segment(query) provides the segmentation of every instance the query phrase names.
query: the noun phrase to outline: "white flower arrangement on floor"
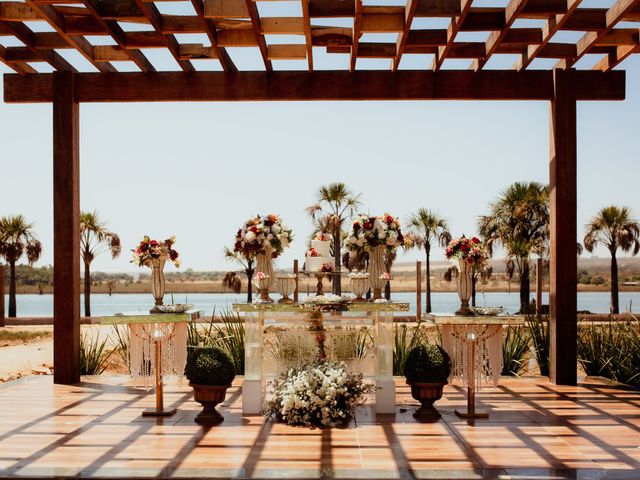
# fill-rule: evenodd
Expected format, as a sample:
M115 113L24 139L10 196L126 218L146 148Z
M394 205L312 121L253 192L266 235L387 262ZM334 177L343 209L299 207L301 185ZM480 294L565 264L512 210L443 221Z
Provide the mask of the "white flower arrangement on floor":
M347 373L345 362L335 362L330 361L305 367L293 368L282 374L281 378L275 382L274 395L273 399L267 403L265 410L268 416L273 415L290 425L315 426L321 427L343 425L347 419L353 415L356 407L364 403L365 395L372 390L372 385L364 384L362 374Z

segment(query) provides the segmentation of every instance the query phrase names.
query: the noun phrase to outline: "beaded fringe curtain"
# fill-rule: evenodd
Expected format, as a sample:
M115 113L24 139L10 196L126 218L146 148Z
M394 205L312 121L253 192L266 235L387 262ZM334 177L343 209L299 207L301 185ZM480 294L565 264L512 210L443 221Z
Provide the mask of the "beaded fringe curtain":
M156 341L160 347L161 361L161 375L183 375L186 362L187 323L153 323L151 324L130 324L131 341L129 358L130 362L130 371L135 384L142 385L148 390L154 385L155 367L155 355Z
M479 373L475 378L477 390L484 381L498 385L499 380L503 365L502 348L502 325L481 325L477 326L471 325L443 325L442 340L444 350L450 355L452 366L450 381L457 380L463 382L464 386L468 386L472 377L472 369ZM475 358L470 359L468 344L471 340L476 343L475 351Z

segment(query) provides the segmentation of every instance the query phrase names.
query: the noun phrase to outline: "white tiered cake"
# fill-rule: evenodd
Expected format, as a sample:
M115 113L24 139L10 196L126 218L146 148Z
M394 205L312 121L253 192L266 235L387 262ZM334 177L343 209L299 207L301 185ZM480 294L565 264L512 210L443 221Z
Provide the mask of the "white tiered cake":
M324 265L330 265L333 269L335 266L335 260L330 254L330 241L326 235L321 235L312 240L310 250L307 252L305 260L305 270L311 272L318 272L322 270Z

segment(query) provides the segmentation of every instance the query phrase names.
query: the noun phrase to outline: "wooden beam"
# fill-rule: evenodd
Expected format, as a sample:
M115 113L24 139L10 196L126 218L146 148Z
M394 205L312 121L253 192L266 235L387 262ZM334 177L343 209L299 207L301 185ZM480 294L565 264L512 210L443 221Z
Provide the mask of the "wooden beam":
M211 44L211 48L218 59L224 71L229 73L237 71L237 68L225 49L220 46L216 27L211 20L205 18L204 13L205 8L202 0L191 0L191 3Z
M267 72L272 70L272 64L268 57L268 51L265 39L261 29L261 20L256 6L254 0L245 0L248 12L251 20L251 24L253 28L261 55Z
M309 0L301 0L302 11L303 15L304 27L305 42L306 50L306 55L308 67L308 71L311 72L313 71L313 41L311 23L310 15L309 10Z
M304 34L304 19L295 17L267 17L260 19L260 32L262 35L267 34L279 34L300 35Z
M355 0L309 0L309 12L311 17L329 18L334 17L352 17L355 9Z
M353 73L356 69L357 61L358 54L359 42L361 35L362 16L363 8L362 0L355 0L354 9L354 22L352 40L352 44L350 60L350 64L349 71Z
M615 26L618 22L622 20L626 13L632 11L640 5L640 0L618 0L606 11L605 22L605 28L598 31L586 33L577 43L577 56L573 59L564 59L559 61L556 67L561 68L569 68L577 62L595 46L601 38L609 33Z
M66 49L73 48L66 41L65 39L60 36L57 32L40 32L33 34L33 47L39 50Z
M392 15L386 14L367 14L363 13L361 24L361 32L368 33L402 32L404 29L404 19L405 15L404 12Z
M251 18L245 0L205 0L203 9L204 17L216 19L227 18Z
M99 71L104 73L109 72L115 72L116 70L111 64L96 62L93 59L93 53L92 46L84 37L70 34L67 33L69 17L65 17L58 13L52 6L48 5L36 4L32 0L28 0L29 5L45 20L56 30L59 35L63 38ZM90 17L76 17L79 18L92 18Z
M268 46L268 54L269 60L304 60L306 57L306 45L300 44L301 45L282 44L284 45L277 44Z
M519 72L511 71L445 71L440 72L402 71L359 71L351 73L344 71L288 72L242 72L231 74L220 72L194 72L187 74L181 72L94 74L78 74L76 81L76 98L80 102L234 101L395 100L552 100L554 91L553 72L537 70ZM574 73L575 96L579 100L623 100L625 96L625 71L602 72L579 71ZM8 103L52 102L52 79L50 74L20 76L7 73L4 77L4 99Z
M537 45L529 45L521 57L514 65L515 70L525 70L531 63L541 52L547 45L553 37L575 13L582 0L567 0L567 5L566 12L562 14L549 17L542 31L542 41Z
M439 47L438 52L435 57L431 68L436 71L440 69L453 45L456 36L468 13L471 8L472 0L461 0L460 14L457 16L452 18L447 29L447 41L446 45Z
M41 19L38 15L28 4L20 2L10 1L2 1L0 4L0 20L5 21L17 22L28 21L36 21Z
M416 261L416 321L420 321L422 313L422 272L421 261Z
M404 26L403 30L399 35L396 44L396 55L392 64L392 71L397 71L403 55L407 41L410 35L411 27L416 10L418 6L419 0L408 0L406 6L404 14Z
M557 69L552 72L554 84L554 96L550 105L550 285L550 378L554 383L562 385L575 385L577 381L577 257L575 245L577 236L576 165L577 152L576 121L575 71L565 71Z
M52 75L53 105L53 188L54 230L54 383L63 384L73 384L80 381L80 353L79 349L80 335L80 259L79 244L80 239L79 220L80 216L79 173L79 105L77 101L75 88L76 82L75 74L68 72L57 72Z
M500 30L492 31L485 43L486 43L486 55L476 60L472 64L471 69L476 70L482 69L486 63L496 51L503 40L511 29L513 24L520 14L527 2L527 0L510 0L505 12L505 26Z
M13 22L5 24L7 27L21 42L34 51L38 50L35 46L35 40L36 36L25 24ZM76 69L54 50L43 51L39 50L42 60L48 63L54 68L59 71L71 71L75 73Z
M461 11L461 2L458 0L418 0L415 13L415 17L455 17L460 15Z
M609 71L619 64L632 54L636 53L640 53L640 45L623 45L615 48L613 52L609 53L593 67L593 70Z

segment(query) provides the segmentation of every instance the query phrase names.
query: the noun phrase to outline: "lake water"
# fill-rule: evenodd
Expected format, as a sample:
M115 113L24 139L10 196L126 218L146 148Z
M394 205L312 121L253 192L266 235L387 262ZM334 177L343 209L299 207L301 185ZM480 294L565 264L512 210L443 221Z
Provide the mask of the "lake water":
M92 316L107 316L123 312L148 311L153 305L153 297L149 294L92 294ZM204 310L206 315L211 315L214 309L220 311L230 307L234 303L240 303L246 301L246 294L175 294L174 299L175 303L192 303L198 308ZM53 295L25 294L17 296L17 309L19 317L51 317L53 313ZM513 313L519 309L519 293L492 292L477 296L477 306L503 306L509 312ZM594 313L608 313L610 297L609 292L579 292L578 297L578 309L590 311ZM432 303L434 312L454 312L459 306L458 295L454 292L432 293ZM640 292L620 292L620 311L640 311ZM391 295L393 301L410 303L410 313L415 314L416 295L412 293L395 293ZM165 295L165 303L171 303L171 295ZM543 303L548 303L548 295L543 293ZM5 299L5 308L8 308L8 298ZM424 309L425 299L423 294L422 304ZM272 298L277 299L279 295L273 294Z

